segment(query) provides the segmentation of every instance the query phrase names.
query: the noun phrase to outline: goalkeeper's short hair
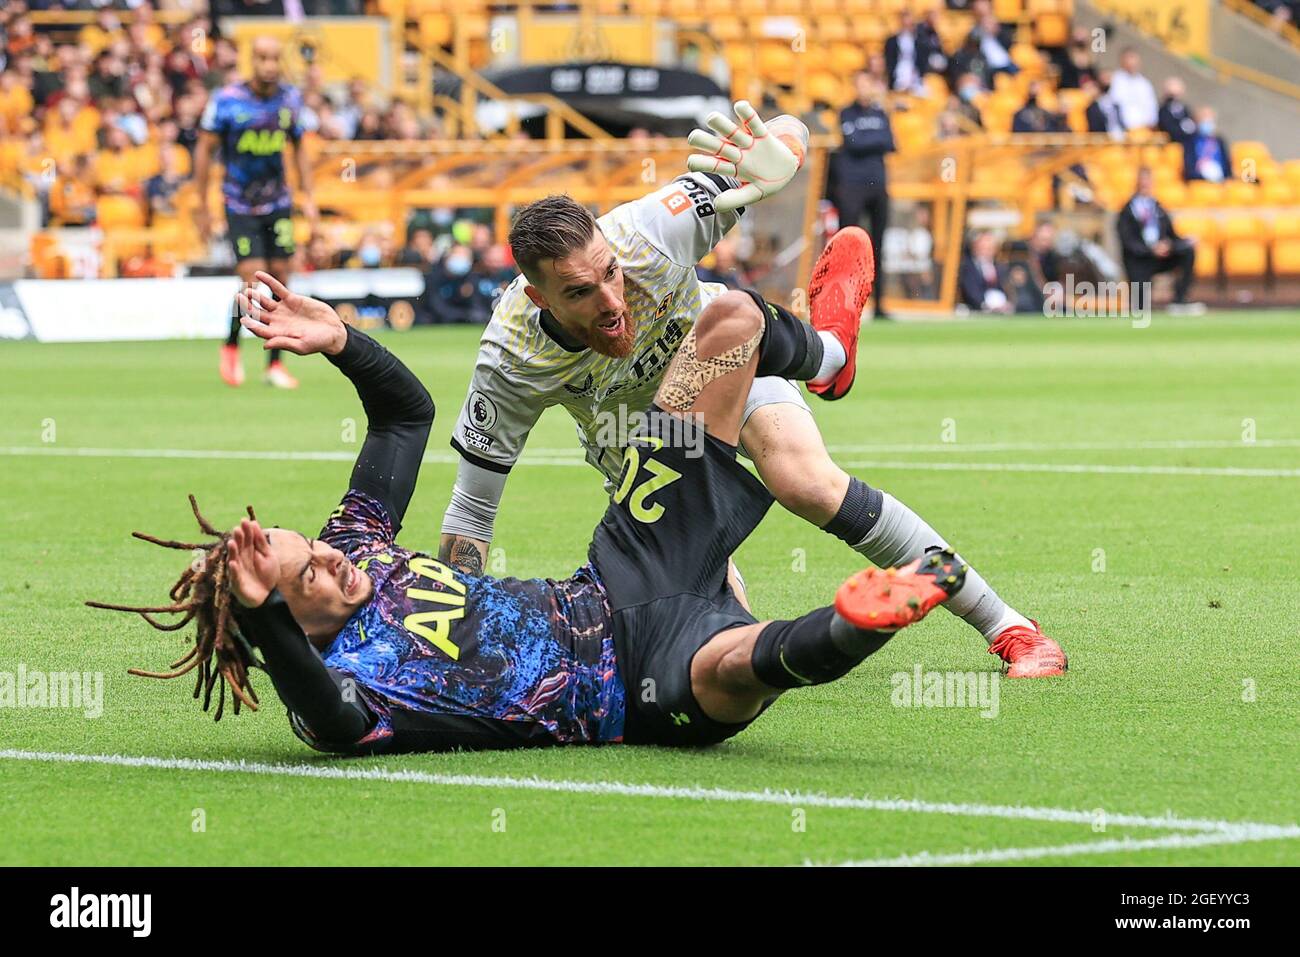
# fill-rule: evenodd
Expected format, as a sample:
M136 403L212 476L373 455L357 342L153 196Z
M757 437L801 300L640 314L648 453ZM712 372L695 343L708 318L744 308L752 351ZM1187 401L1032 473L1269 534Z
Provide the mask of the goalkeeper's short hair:
M586 248L598 227L594 215L585 207L568 195L553 195L526 205L518 210L513 220L508 239L514 257L522 272L534 283L540 277L539 266L542 261L560 259Z

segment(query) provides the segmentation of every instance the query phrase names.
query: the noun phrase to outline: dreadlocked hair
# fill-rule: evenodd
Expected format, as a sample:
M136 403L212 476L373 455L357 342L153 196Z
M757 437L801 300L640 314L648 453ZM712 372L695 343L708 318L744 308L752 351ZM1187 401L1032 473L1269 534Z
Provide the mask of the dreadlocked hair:
M217 540L205 543L189 543L161 539L139 531L132 533L135 538L167 548L205 554L196 557L170 590L171 605L137 607L86 601L86 605L95 608L136 613L156 629L167 632L178 631L192 621L197 622L193 648L183 657L171 664L167 673L131 668L127 673L138 676L162 679L176 678L198 669L193 698L202 697L204 712L209 710L215 688L219 688L214 720L219 721L223 715L227 684L231 690L235 715L244 704L256 712L259 701L249 681L248 666L251 655L232 615L233 596L228 583L229 535L214 528L200 512L193 494L187 497L201 532ZM181 614L180 620L168 624L155 619L153 614ZM250 519L257 520L250 505L246 510Z

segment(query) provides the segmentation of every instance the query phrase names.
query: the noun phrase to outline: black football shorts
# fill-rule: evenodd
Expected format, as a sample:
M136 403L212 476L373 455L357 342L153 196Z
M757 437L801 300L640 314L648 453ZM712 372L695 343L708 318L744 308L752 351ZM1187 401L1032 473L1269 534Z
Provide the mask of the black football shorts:
M702 431L683 434L683 421L652 405L646 427L630 438L621 473L609 506L594 535L588 554L604 583L613 613L616 654L627 697L624 743L696 746L716 743L734 735L748 724L723 724L704 716L690 688L690 667L695 653L717 632L757 621L736 601L726 581L728 559L759 524L774 499L760 481L736 460L736 449Z

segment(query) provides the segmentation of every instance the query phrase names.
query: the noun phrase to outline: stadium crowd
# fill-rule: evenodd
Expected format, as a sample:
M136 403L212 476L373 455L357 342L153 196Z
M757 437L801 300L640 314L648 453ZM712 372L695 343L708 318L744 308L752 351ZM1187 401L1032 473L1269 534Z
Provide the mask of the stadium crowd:
M192 174L201 115L212 91L237 78L238 52L219 27L224 16L262 14L299 19L305 15L355 12L360 0L218 0L182 5L181 0L6 0L0 8L0 182L26 182L40 201L46 226L155 225L177 220L176 195ZM883 260L912 238L884 241L889 212L884 156L896 148L891 126L924 98L935 121L924 136L942 140L992 127L990 111L1016 97L1008 128L1015 133L1094 132L1121 139L1134 129L1159 130L1184 149L1183 179L1222 182L1232 177L1231 150L1217 129L1213 109L1188 103L1183 82L1171 77L1159 97L1134 50L1124 50L1115 69L1101 68L1093 35L1077 27L1057 46L1038 49L1048 68L1031 79L1017 62L1014 27L998 21L990 0L948 0L948 6L971 13L974 26L955 44L942 40L937 6L919 15L902 9L897 27L854 80L854 102L838 104L845 145L834 160L827 195L843 224L867 221ZM419 210L400 237L390 229L334 220L299 245L294 270L416 266L453 299L446 320L481 320L490 308L489 286L513 274L509 251L492 233L484 210ZM361 79L327 84L320 65L309 65L299 80L305 106L304 122L312 140L422 140L442 137L440 118L377 91ZM95 18L70 39L33 26L31 10L95 10ZM738 285L757 267L742 244L719 250L704 269ZM1029 301L1007 285L1012 277L1033 276L1032 262L1023 261L999 283L1009 304ZM1086 170L1078 166L1070 188L1079 204L1091 202ZM189 18L165 28L155 9L192 9ZM152 262L123 263L123 275L152 275ZM660 135L636 128L627 137L635 143ZM972 243L966 275L981 271ZM974 292L966 298L973 308L989 308ZM1288 12L1294 4L1271 1L1265 7Z

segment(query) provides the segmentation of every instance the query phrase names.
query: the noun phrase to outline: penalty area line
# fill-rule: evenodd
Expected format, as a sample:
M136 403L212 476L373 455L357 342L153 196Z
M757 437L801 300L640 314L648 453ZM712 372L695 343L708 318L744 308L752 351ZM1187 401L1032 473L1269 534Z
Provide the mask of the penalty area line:
M840 862L833 866L852 867L903 867L972 865L1166 849L1180 849L1219 845L1233 845L1254 842L1300 838L1300 826L1257 828L1251 825L1240 825L1218 833L1174 834L1153 838L1117 838L1050 846L993 849L952 853L935 853L923 852L888 858Z
M70 764L82 764L170 771L245 774L331 780L423 784L447 787L463 787L730 803L742 803L1032 821L1093 826L1098 813L1060 808L873 798L771 790L753 791L701 787L457 774L330 765L289 764L108 754L88 754L0 749L0 760ZM1106 812L1104 818L1107 827L1130 827L1236 836L1246 833L1284 837L1300 832L1296 826L1185 818L1170 814L1160 817Z

